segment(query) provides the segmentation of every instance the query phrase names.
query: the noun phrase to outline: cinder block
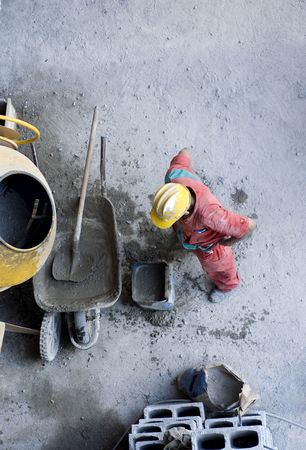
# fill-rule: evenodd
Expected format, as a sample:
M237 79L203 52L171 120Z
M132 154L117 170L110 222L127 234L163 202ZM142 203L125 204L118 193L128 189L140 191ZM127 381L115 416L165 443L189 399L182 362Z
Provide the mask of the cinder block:
M238 416L232 417L221 417L210 419L206 419L205 424L205 428L220 428L224 427L225 428L229 427L242 426L262 426L266 427L266 416L265 412L252 412L241 417L241 422L240 424Z
M192 443L192 449L197 450L219 449L220 450L224 449L228 449L227 443L226 434L223 433L221 429L215 431L210 429L206 429L201 432L192 433L191 441Z
M192 448L196 450L212 450L210 449L223 450L244 449L263 450L267 446L273 445L270 431L266 428L261 426L254 426L250 427L240 427L212 429L205 429L200 432L192 432Z
M206 419L204 425L205 428L208 429L229 428L238 427L238 418L236 417L226 417L224 418L220 418Z
M175 420L171 422L170 421L166 424L160 424L159 422L156 428L158 427L163 430L159 432L149 432L149 430L154 428L151 423L147 428L146 424L142 424L138 425L138 428L134 428L132 429L140 432L132 432L129 436L129 450L136 450L136 443L141 442L156 441L163 442L165 432L175 427L183 427L190 424L190 427L185 429L187 433L193 431L191 428L192 426L195 432L202 430L196 428L194 421L188 421L191 423L189 424L184 421L175 421Z
M164 419L146 419L144 418L139 420L139 424L144 423L163 423L167 420L172 420L172 418Z
M153 442L151 441L157 442L155 441L161 442L163 441L164 433L165 432L160 432L158 433L140 433L130 434L129 437L129 450L135 450L136 448L136 444L139 442Z
M132 433L148 433L164 432L172 428L177 426L184 427L191 431L199 430L203 429L201 418L197 417L189 418L167 419L163 421L158 421L150 420L146 421L145 419L141 419L138 424L132 425Z
M144 415L145 419L157 419L178 418L195 417L200 416L203 422L205 419L205 414L203 404L199 402L192 402L188 403L169 403L154 405L147 406L144 410Z
M165 426L163 422L146 422L145 420L145 422L137 424L132 425L132 434L147 433L156 433L164 431Z
M162 441L156 441L152 440L154 441L149 441L137 442L135 448L135 450L163 450L165 445Z
M262 426L266 427L267 425L266 413L263 411L254 411L242 416L242 425L245 426Z

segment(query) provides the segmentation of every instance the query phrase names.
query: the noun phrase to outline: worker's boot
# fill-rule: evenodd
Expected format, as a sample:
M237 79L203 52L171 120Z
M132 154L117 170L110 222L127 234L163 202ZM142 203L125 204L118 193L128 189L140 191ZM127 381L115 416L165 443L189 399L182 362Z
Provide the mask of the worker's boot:
M218 289L215 286L210 292L208 296L208 300L212 303L219 303L225 300L230 299L234 296L234 291L222 291Z

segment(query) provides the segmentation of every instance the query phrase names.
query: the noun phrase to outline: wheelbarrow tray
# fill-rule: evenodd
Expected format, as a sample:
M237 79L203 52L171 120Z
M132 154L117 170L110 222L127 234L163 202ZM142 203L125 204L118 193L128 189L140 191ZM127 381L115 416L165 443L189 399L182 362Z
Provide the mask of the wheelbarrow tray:
M82 232L80 242L80 252L87 250L94 256L93 265L90 273L84 281L77 283L70 281L58 281L53 278L52 267L54 256L62 243L72 241L74 221L69 221L57 235L52 252L42 268L33 279L34 293L35 299L39 307L45 311L52 312L73 312L98 308L104 308L112 306L117 300L121 293L121 273L116 221L113 204L105 197L97 198L87 198L86 203L85 215L83 219Z

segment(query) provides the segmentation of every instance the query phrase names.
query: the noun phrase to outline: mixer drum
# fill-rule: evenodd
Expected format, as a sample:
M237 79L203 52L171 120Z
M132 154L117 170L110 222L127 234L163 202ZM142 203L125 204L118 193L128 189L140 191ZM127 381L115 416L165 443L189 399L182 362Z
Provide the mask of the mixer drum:
M0 144L0 291L28 280L36 274L45 262L52 249L56 232L56 210L51 190L47 182L39 170L27 157L15 150Z

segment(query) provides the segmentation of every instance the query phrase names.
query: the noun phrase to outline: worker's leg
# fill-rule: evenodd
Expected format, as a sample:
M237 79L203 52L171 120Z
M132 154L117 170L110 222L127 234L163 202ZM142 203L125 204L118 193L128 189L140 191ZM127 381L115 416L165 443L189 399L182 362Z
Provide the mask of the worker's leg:
M219 290L225 292L230 291L238 286L240 282L240 278L236 268L235 262L232 250L231 248L226 246L216 245L213 249L213 254L208 254L199 250L195 251L194 252L198 258L201 264L203 269L214 283Z

